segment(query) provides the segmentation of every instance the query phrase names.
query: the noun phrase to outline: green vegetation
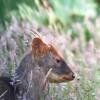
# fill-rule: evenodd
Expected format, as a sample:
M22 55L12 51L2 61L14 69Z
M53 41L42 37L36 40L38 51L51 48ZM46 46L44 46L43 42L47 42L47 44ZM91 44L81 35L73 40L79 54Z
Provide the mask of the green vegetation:
M77 0L54 0L56 1L52 0L1 0L0 3L0 20L1 24L5 27L7 23L11 20L13 16L17 16L15 17L20 21L26 20L30 21L35 20L38 22L39 26L40 24L52 27L52 28L61 29L66 30L66 26L67 27L72 23L75 21L82 21L82 20L86 13L88 13L91 17L95 17L97 13L96 10L97 7L96 2L95 2L92 0L81 0L83 1Z

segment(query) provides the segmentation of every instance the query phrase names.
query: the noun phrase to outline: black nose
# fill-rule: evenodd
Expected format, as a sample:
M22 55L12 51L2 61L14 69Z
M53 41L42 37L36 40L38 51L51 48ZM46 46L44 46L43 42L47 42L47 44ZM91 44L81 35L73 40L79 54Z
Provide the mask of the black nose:
M72 78L73 80L75 78L75 74L74 73L70 73L70 75Z
M75 75L73 73L72 76L73 80L75 77Z

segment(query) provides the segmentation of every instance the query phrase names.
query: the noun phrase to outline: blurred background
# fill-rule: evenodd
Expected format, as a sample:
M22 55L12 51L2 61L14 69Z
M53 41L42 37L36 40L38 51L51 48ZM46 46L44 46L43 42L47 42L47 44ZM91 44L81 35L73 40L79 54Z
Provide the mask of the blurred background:
M47 41L48 41L56 47L59 52L60 50L65 59L72 69L76 75L76 79L71 82L60 84L51 84L50 91L51 97L52 95L53 100L100 100L100 0L0 0L0 76L3 75L9 75L14 72L15 69L23 55L29 48L31 43L32 37L31 33L30 35L30 30L38 30L42 36Z

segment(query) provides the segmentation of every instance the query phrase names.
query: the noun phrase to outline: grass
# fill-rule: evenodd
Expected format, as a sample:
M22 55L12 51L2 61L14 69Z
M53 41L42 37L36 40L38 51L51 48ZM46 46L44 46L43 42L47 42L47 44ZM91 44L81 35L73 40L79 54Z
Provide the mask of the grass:
M46 35L46 39L48 35L51 35L53 41L54 39L55 41L53 45L54 45L58 46L59 50L61 50L63 54L65 59L76 75L76 79L70 82L61 84L50 84L50 89L49 91L51 95L54 100L95 100L99 100L100 82L100 55L100 49L98 33L94 35L94 33L97 31L94 24L93 23L95 32L94 31L93 35L96 36L89 39L91 40L86 41L84 37L84 33L83 35L79 35L83 33L79 33L82 32L83 29L82 25L80 25L80 29L78 28L76 26L77 34L78 35L73 38L72 37L72 33L68 32L67 34L59 34L61 33L50 34L49 28L48 31L44 28L42 28L42 30L44 34L44 36ZM23 55L26 49L25 50L25 45L24 38L27 40L29 36L29 32L28 34L27 31L24 33L23 34L23 29L22 27L20 28L19 24L13 23L12 26L10 26L6 29L9 29L5 31L6 35L2 35L0 42L0 53L1 57L0 60L2 61L1 66L1 70L3 65L4 70L5 68L6 70L6 72L12 73ZM11 41L7 41L10 39L14 41L10 43L9 42ZM15 26L19 29L14 28L14 24ZM30 27L31 29L31 25L30 23ZM11 31L10 28L11 27L12 27ZM75 26L77 25L75 24L74 24ZM31 30L30 28L29 30ZM46 32L46 34L44 33ZM27 27L27 24L26 25Z
M52 6L57 7L60 9L54 8L47 13L47 10L42 7L44 6L38 2L40 1L37 1L37 5L35 5L36 9L34 10L28 5L25 3L19 4L18 7L17 11L14 10L9 13L18 17L19 21L14 17L13 21L7 26L5 32L4 30L2 34L0 34L0 76L2 72L7 72L10 74L12 73L19 62L24 53L24 52L28 51L24 48L26 48L24 39L32 41L28 39L29 35L28 30L35 29L40 29L41 33L45 36L50 35L53 37L53 41L54 45L58 46L59 49L63 55L65 59L72 69L76 75L76 79L71 82L60 84L50 84L50 89L49 91L51 95L54 100L99 100L100 96L100 34L100 17L94 18L92 22L88 16L82 16L82 18L81 22L79 21L75 21L70 18L69 14L67 15L62 15L62 12L61 13L62 16L59 16L59 10L61 11L63 10L66 11L63 9L61 10L62 7L59 2L56 6L56 2L50 6L50 9L51 9ZM3 30L0 26L0 31ZM12 40L11 44L8 42ZM94 7L92 7L93 9L93 13L94 11ZM42 16L43 13L46 16ZM30 16L27 16L27 12L28 14ZM0 16L1 17L3 18L4 14L3 16ZM74 1L69 0L72 2ZM73 11L68 12L69 13Z

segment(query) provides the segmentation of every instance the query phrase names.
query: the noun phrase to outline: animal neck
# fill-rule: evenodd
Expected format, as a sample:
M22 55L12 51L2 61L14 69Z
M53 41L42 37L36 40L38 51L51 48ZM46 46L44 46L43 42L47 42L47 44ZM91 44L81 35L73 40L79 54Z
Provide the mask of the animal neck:
M21 80L19 84L17 85L16 86L17 91L16 91L18 95L17 97L18 99L18 96L24 98L22 100L25 98L25 100L41 100L41 98L44 98L45 98L48 93L48 84L47 80L45 84L44 81L45 76L44 71L43 73L42 69L40 69L36 67L35 69L34 67L34 70L29 72L25 75L25 79ZM46 99L43 99L44 100Z
M39 58L38 60L35 58L33 58L31 53L28 53L22 60L17 70L16 69L15 77L15 79L17 75L17 79L14 80L19 80L19 81L16 86L16 95L17 93L16 97L18 100L22 100L25 98L27 100L40 100L40 98L44 98L48 92L47 86L48 88L48 83L47 81L44 85L44 80L46 73L44 70L45 69L45 65L43 68L42 65L44 63L44 59L40 60ZM19 99L17 98L23 98L23 99ZM42 56L41 58L43 58Z

